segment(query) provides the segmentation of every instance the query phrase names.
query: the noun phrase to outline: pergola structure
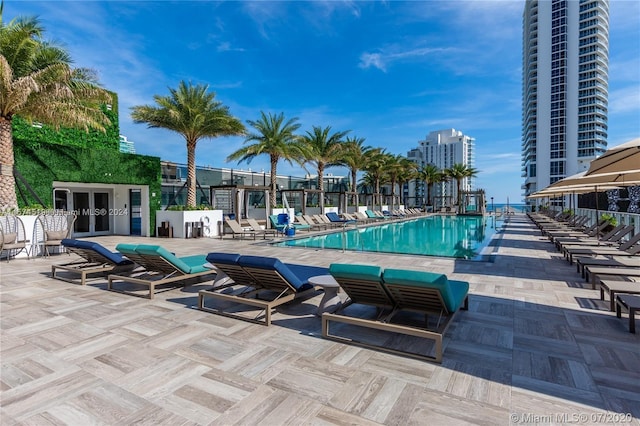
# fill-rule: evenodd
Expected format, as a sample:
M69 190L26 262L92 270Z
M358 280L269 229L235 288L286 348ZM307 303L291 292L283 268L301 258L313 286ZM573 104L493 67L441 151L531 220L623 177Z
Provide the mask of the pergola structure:
M269 224L268 217L271 208L269 198L269 186L262 186L256 185L252 186L240 185L220 185L220 186L210 186L210 196L212 208L233 212L238 220L242 218L248 217L248 207L252 204L251 195L259 196L261 201L264 200L265 212L265 219Z
M462 203L459 207L458 214L469 215L484 215L486 211L486 207L485 190L476 190L474 191L461 191Z

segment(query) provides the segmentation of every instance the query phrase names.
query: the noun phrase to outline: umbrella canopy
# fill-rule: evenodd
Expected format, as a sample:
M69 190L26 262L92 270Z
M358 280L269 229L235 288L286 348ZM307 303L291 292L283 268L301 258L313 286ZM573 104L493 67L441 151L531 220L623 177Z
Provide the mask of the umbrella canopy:
M540 198L569 193L583 193L594 192L596 186L601 190L615 189L625 186L640 185L640 138L639 138L607 150L601 157L592 161L588 170L560 180L539 191L528 196L528 198Z
M626 185L640 183L640 138L639 138L607 150L601 157L592 161L589 168L583 177L593 179L592 183L623 183ZM595 181L600 179L600 182Z

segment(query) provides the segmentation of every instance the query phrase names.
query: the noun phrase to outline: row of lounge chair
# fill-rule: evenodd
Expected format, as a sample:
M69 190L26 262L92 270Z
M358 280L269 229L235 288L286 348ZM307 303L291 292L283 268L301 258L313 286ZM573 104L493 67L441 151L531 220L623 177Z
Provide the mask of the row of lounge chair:
M640 233L633 234L635 227L631 225L618 225L604 232L610 225L604 220L587 227L588 221L580 217L564 215L559 215L552 217L539 214L528 215L540 229L542 233L550 239L570 264L575 263L577 271L590 283L593 289L599 287L601 300L605 300L605 294L609 293L610 302L609 309L613 312L616 308L616 294L640 294L640 271ZM631 296L625 299L625 303L635 303L640 306L640 296ZM630 322L634 321L630 311ZM631 323L630 330L634 328Z
M62 245L82 259L52 266L52 277L67 281L78 282L55 273L58 269L80 276L80 284L85 285L90 274L108 275L107 289L138 295L114 285L127 282L148 287L150 300L160 285L180 286L205 280L213 280L213 287L198 291L198 308L204 311L270 325L274 309L284 304L316 295L323 287L315 284L313 278L330 275L345 292L348 298L337 312L322 312L322 328L324 337L440 362L443 356L442 337L455 314L461 309L467 309L469 284L461 281L448 280L445 275L421 271L398 269L384 269L373 265L333 264L328 268L296 264L284 263L277 258L213 252L206 255L179 257L160 246L150 245L118 244L114 253L95 242L65 239ZM430 352L409 353L386 345L386 341L373 343L341 336L333 331L341 331L341 326L329 328L332 323L369 328L404 335L416 336L434 342ZM352 308L356 305L375 307L374 315L363 315L362 308ZM419 313L420 322L400 314ZM254 309L248 317L246 306Z
M270 228L261 226L254 218L245 219L249 226L244 226L236 220L227 217L224 221L224 233L240 239L261 237L265 240L268 236L274 238L280 235L284 235L288 229L311 231L318 231L347 226L347 225L368 224L375 222L397 219L401 219L423 215L421 211L414 209L404 209L391 212L367 210L365 212L347 213L340 215L334 212L329 212L325 214L301 214L295 215L293 223L286 221L279 215L269 215Z

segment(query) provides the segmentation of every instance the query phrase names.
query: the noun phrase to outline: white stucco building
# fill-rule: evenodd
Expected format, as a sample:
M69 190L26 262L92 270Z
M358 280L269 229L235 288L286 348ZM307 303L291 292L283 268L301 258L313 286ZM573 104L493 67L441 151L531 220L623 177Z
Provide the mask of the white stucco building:
M432 163L441 170L449 168L456 164L462 164L474 168L475 159L474 155L475 139L455 129L446 129L430 132L425 139L418 142L418 147L408 152L407 157L419 164L420 168ZM429 195L439 197L443 196L456 200L456 181L433 185L433 193ZM414 182L409 185L408 199L414 198L418 201L425 195L425 189L423 184ZM473 178L466 178L462 181L461 190L468 191L473 189ZM423 204L417 201L416 205Z

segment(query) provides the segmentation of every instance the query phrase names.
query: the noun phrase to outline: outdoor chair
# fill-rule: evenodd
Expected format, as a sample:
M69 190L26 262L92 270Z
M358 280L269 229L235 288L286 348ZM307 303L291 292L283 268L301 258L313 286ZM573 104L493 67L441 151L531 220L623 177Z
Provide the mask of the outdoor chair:
M250 235L255 241L258 232L252 229L245 229L235 220L229 219L225 219L224 222L227 227L231 230L232 238L238 237L242 239ZM266 238L266 234L262 233L265 240Z
M310 230L308 231L315 230L326 229L326 225L324 224L316 224L315 222L311 222L307 221L303 215L296 215L295 217L295 221L294 226L298 227L302 226L304 230L305 229Z
M256 235L263 235L263 236L265 240L267 235L275 237L277 236L277 230L270 228L262 228L258 222L255 219L251 218L246 218L247 222L253 231L256 232Z
M42 233L38 238L34 238L34 245L36 240L42 245L43 255L50 256L50 249L55 247L62 248L62 240L71 238L73 228L76 218L75 214L61 213L63 214L41 214L36 219L36 228L33 233L37 233L40 229Z
M183 257L177 257L172 253L157 245L136 245L135 250L135 261L146 270L138 274L127 275L109 274L107 289L137 296L141 296L131 291L114 289L114 282L132 283L148 287L149 291L148 298L153 300L156 287L168 284L183 286L193 281L199 281L213 276L216 272L205 266L206 260L206 255L195 255ZM121 249L126 251L126 247L118 245L115 249L122 253Z
M330 225L323 222L319 222L314 219L311 215L302 215L302 216L305 220L312 228L317 229L328 229Z
M351 342L364 346L442 363L443 353L442 338L455 314L461 309L467 309L469 284L462 281L448 280L445 275L427 272L399 269L383 269L377 266L348 264L332 264L328 270L349 297L336 313L324 313L322 317L322 327L323 337L341 341ZM333 322L345 324L427 339L434 342L433 355L409 352L392 348L383 344L369 343L353 338L342 337L332 333L329 326ZM355 314L348 313L347 308L354 304L370 305L376 308L376 314L373 319L363 317L362 312L354 310ZM401 312L411 312L425 315L424 321L407 323L406 319L398 320ZM429 325L429 315L435 315L437 319L436 325Z
M8 262L11 257L14 257L23 250L27 253L27 258L29 258L29 251L26 244L30 241L26 239L26 233L24 225L22 221L18 216L10 214L0 216L0 257L4 251Z
M330 222L342 225L343 226L349 224L354 224L354 226L356 222L357 221L340 218L340 217L337 213L333 212L329 212L324 215L328 218Z
M286 264L275 258L269 257L232 255L224 253L209 253L206 259L217 269L223 272L234 282L232 291L227 290L223 292L216 288L209 290L200 290L198 300L198 307L202 310L222 315L254 322L270 326L272 319L272 311L277 307L286 303L315 295L320 288L309 283L311 277L328 274L327 268L293 264ZM229 306L217 307L205 305L208 299L214 299L218 301L254 307L259 309L258 314L252 317L231 310ZM225 283L224 288L227 289L231 286Z
M623 244L622 239L635 230L635 225L619 225L609 232L600 238L596 239L591 238L585 239L564 239L556 241L556 245L560 251L564 254L568 249L585 248L600 246L613 246L616 244Z
M638 233L625 242L621 244L618 248L602 246L603 247L567 247L565 250L565 256L571 265L573 262L573 257L577 255L585 255L589 256L602 255L632 256L636 256L640 251L640 233Z
M101 245L95 242L72 239L63 239L62 244L68 251L77 255L83 259L67 263L52 265L51 270L51 274L52 278L74 283L77 281L56 274L57 269L69 272L75 275L80 275L80 285L86 285L86 281L89 275L97 274L103 276L107 273L122 273L131 271L135 268L135 264L131 260L124 258L121 253L113 253Z

